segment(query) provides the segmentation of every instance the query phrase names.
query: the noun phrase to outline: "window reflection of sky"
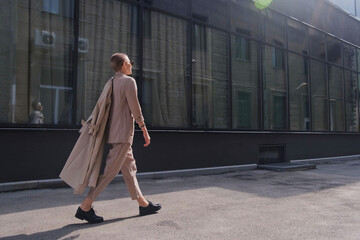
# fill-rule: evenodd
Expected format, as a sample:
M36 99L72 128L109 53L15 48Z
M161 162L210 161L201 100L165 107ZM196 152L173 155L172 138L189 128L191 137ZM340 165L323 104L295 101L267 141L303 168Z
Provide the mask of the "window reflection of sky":
M359 10L360 0L331 0L329 1L335 4L340 7L346 11L352 13L350 14L359 16L359 11L356 11L355 13L355 8L356 6Z

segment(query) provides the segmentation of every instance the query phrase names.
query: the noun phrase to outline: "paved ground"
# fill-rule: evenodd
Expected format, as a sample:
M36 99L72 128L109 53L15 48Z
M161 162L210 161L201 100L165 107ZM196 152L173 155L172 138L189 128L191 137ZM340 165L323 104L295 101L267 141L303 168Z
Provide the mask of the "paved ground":
M0 239L142 239L257 239L272 239L276 240L287 239L313 239L360 240L360 160L338 163L323 163L314 170L291 172L274 172L263 170L240 171L225 174L179 178L171 178L139 181L143 192L149 200L162 203L163 209L157 214L139 218L136 202L129 199L124 182L112 184L99 198L95 205L98 214L106 218L104 223L93 225L77 220L73 216L82 196L72 195L72 190L67 188L55 189L32 190L6 193L0 193Z

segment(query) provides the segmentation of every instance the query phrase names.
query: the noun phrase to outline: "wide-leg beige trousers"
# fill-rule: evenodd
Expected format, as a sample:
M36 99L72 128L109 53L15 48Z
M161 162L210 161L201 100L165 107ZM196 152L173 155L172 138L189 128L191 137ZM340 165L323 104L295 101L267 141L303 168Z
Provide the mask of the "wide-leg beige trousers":
M126 184L132 200L135 200L142 196L141 190L140 190L136 176L137 169L131 146L130 144L126 143L117 143L115 144L111 144L112 146L106 159L106 164L104 169L104 173L98 177L97 183L96 187L91 188L88 193L87 197L94 201L97 197L109 184L120 171L120 169Z

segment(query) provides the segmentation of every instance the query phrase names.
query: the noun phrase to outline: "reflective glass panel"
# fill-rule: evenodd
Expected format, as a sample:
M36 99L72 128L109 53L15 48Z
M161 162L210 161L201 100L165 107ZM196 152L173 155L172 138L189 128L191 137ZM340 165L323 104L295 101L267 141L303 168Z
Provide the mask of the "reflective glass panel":
M350 14L355 15L355 0L329 0L347 12L352 13Z
M263 54L263 88L264 122L264 129L286 129L286 123L287 109L286 104L287 100L286 93L286 73L285 68L286 56L284 51L278 48L271 46L264 45Z
M190 0L144 0L144 3L149 6L152 6L156 8L164 10L167 12L169 12L184 16L189 16L190 10Z
M0 115L0 123L5 123L28 122L28 114L26 99L27 97L25 84L26 80L24 75L28 75L28 63L25 59L21 59L24 65L21 70L16 67L16 52L19 52L20 46L14 44L16 41L16 33L17 29L16 24L16 12L17 6L15 1L0 1L0 35L5 37L0 37ZM23 75L22 84L24 90L22 94L18 93L18 97L16 94L16 84L20 85L20 80L16 80L17 72L22 75ZM24 48L22 52L26 57L28 54L27 46L21 46ZM28 21L28 16L24 16L24 21ZM20 105L16 103L19 101L23 103ZM25 108L20 106L25 104ZM28 29L26 28L27 33L29 33ZM23 11L26 12L26 7ZM28 37L24 40L28 39Z
M343 65L342 60L342 49L340 40L338 40L332 37L328 36L327 39L327 59L328 61L338 65Z
M324 59L325 59L326 56L325 51L325 45L326 35L321 32L315 29L311 28L309 28L309 41L310 55L317 58Z
M360 72L360 48L357 48L357 71Z
M358 131L359 129L358 122L359 124L358 107L358 99L357 101L358 87L357 75L355 72L347 71L346 69L345 74L345 85L346 107L346 131L353 132Z
M356 48L352 46L345 43L343 43L343 47L344 63L344 67L347 68L351 69L355 71L356 71Z
M254 38L259 38L259 16L258 12L253 6L249 0L249 2L241 1L237 1L235 4L234 1L230 1L230 11L231 31L253 37Z
M188 97L187 90L187 80L189 65L187 54L187 25L186 21L152 11L150 12L151 30L151 37L144 37L143 50L143 70L142 93L142 103L144 116L148 125L158 127L188 127L187 106L187 101Z
M297 53L307 54L308 49L308 28L304 25L299 22L292 19L287 19L287 27L288 45L288 49L294 51L299 52Z
M233 35L231 39L232 59L232 97L233 119L233 128L237 128L254 129L258 128L258 98L259 66L258 56L259 48L258 44L243 37Z
M228 26L228 13L227 7L228 1L224 0L210 0L212 1L204 0L192 0L192 18L197 21L199 21L213 25L217 27L224 28L226 29Z
M74 0L69 0L50 3L49 1L32 1L1 1L1 17L0 29L2 36L9 36L1 39L1 48L5 51L0 51L0 74L4 76L0 78L1 87L0 108L0 120L4 123L16 123L41 125L46 124L67 125L72 123L72 106L74 93L73 84L73 64L71 52L73 48Z
M285 47L285 18L281 15L269 9L268 9L262 12L262 24L263 38L267 43L274 44Z
M289 53L289 85L290 107L290 130L310 130L310 110L308 94L308 72L309 74L308 65L308 58L300 55Z
M139 11L137 7L123 2L114 0L102 1L91 1L80 0L80 16L78 57L77 108L77 121L80 122L82 118L86 118L90 115L97 100L105 84L114 74L110 66L110 58L114 52L121 52L127 54L130 60L134 61L133 72L132 76L138 81L139 68L138 39L138 23Z
M330 130L333 131L345 131L344 116L345 112L344 111L344 105L343 86L343 82L342 69L334 66L329 66L329 78L330 98L329 96L330 104Z
M227 34L221 31L220 31L195 24L192 30L193 39L192 60L192 101L193 114L192 125L197 128L229 128L229 113L230 109L229 104L229 92L228 67L228 41Z
M314 60L310 60L311 87L311 102L312 120L312 131L328 131L328 97L327 90L326 71L325 64L321 62Z

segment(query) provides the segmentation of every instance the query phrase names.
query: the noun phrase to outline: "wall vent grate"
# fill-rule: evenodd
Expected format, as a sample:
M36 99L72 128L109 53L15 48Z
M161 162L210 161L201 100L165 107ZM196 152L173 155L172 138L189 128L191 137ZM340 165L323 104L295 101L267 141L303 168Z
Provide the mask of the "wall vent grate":
M285 149L286 149L284 145L260 145L259 148L259 163L257 164L262 165L276 163L280 163L285 162Z

